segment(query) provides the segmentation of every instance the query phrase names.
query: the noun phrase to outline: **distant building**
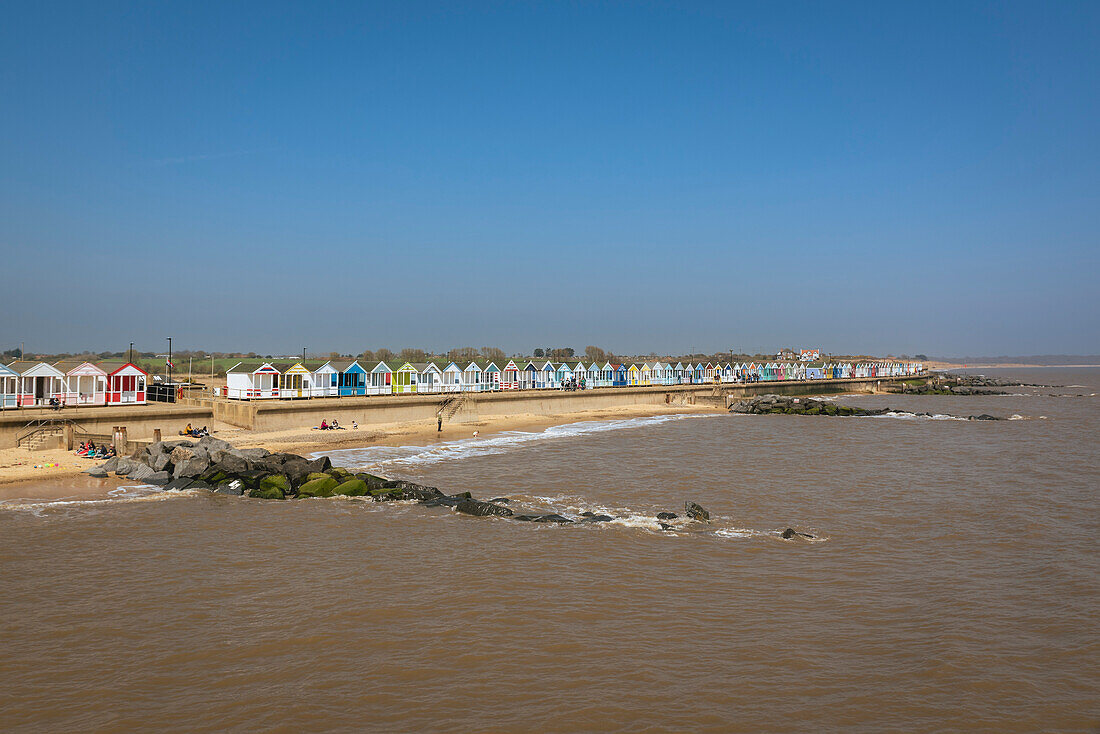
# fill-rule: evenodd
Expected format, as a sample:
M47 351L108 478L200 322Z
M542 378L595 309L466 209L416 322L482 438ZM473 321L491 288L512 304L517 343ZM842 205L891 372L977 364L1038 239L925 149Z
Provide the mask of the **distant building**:
M819 360L821 355L819 349L801 349L799 356L800 361L807 362L815 361Z
M786 361L793 360L797 358L796 354L792 350L786 349L782 349L776 353L776 361Z

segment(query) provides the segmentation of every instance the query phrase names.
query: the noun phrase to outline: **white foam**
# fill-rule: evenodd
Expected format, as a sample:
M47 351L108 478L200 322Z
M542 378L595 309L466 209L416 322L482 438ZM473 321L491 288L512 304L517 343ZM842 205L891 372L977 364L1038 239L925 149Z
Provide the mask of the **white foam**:
M410 467L498 454L535 442L572 437L603 432L647 427L681 419L715 417L712 415L673 414L669 415L601 421L585 421L550 427L540 432L508 431L490 436L455 440L427 446L379 446L350 449L341 449L323 452L336 462L346 466L367 467L394 466Z
M913 413L900 411L891 411L884 414L869 417L882 418L894 418L908 420L938 420L967 421L968 419L964 417L954 416L944 414L922 415L918 415Z
M190 490L167 492L158 487L150 485L133 485L119 487L109 491L107 498L74 499L70 498L46 499L36 499L28 498L0 501L0 510L29 512L40 517L43 510L58 509L69 507L90 507L128 503L166 500L175 497L195 496L198 490Z

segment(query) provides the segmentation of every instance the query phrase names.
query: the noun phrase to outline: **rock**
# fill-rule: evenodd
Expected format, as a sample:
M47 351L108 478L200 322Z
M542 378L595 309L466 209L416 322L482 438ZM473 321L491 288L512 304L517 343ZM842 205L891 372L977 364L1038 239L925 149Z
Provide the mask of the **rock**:
M204 490L211 491L215 488L208 483L198 479L192 479L185 489L191 490Z
M355 477L365 482L369 489L380 489L390 480L367 473L356 473Z
M352 478L339 484L333 491L333 495L356 496L363 496L368 495L369 490L365 482L361 480Z
M250 468L248 461L243 458L227 452L220 452L221 458L214 463L211 467L224 472L228 475L239 474L237 473L248 471Z
M232 445L226 441L209 436L203 436L198 442L198 446L204 448L207 452L211 452L215 450L228 451L233 449Z
M306 482L315 481L313 480L321 479L331 476L327 473L323 472L318 472L314 471L309 473L306 477Z
M660 520L670 520L677 519L678 515L674 512L659 512L656 517Z
M115 472L117 476L124 476L129 474L139 464L135 461L126 457L119 457L116 463Z
M457 493L451 496L461 500L462 499L472 499L472 494L468 490L467 492Z
M970 420L989 421L995 421L1000 419L994 416L987 414L982 414L978 416L970 416Z
M301 485L298 493L300 497L332 497L334 489L338 486L337 479L323 474L323 478L319 478L308 481Z
M534 515L528 515L524 514L522 515L515 515L513 518L514 520L528 522L533 522L540 516Z
M84 474L85 473L89 476L95 478L107 478L109 475L107 471L101 466L98 466L85 470Z
M165 490L173 491L176 490L184 490L193 480L185 478L176 478L169 481L165 487Z
M252 448L250 449L243 449L237 450L234 452L243 458L251 461L255 461L267 458L270 454L270 452L262 448Z
M510 504L510 499L503 497L500 497L489 500L489 502L501 504Z
M783 539L791 539L795 537L803 537L809 539L814 539L813 535L794 530L794 529L789 527L780 534Z
M101 468L106 472L112 472L116 470L119 460L120 459L116 456L109 459L103 464Z
M658 523L661 529L666 531L674 529L673 528L673 526L667 523L664 522L660 522Z
M287 461L281 465L277 465L275 472L285 474L295 486L299 486L305 482L307 477L310 472L308 462L300 458Z
M443 495L439 495L427 500L422 501L421 504L426 507L438 507L443 506L455 508L461 500L459 498ZM377 492L395 491L393 490L372 490L371 493L373 495Z
M266 490L278 489L285 496L292 494L292 486L289 478L284 475L278 474L266 476L259 480L258 485L258 489Z
M558 523L560 524L573 523L573 521L558 514L553 513L539 516L534 518L532 521L538 523Z
M462 499L455 507L456 512L477 516L512 516L513 512L509 508L490 502L486 502L470 499Z
M243 483L238 480L231 481L222 483L217 486L213 493L220 494L237 496L241 496L246 492ZM277 499L280 497L272 496L267 498Z
M310 472L327 472L331 470L332 466L331 462L328 456L322 456L309 462Z
M127 475L128 479L138 482L144 482L150 477L158 473L144 464L136 464L132 470Z
M342 482L352 478L352 473L345 468L339 467L333 467L328 473L335 478Z
M689 519L706 522L710 521L710 515L708 511L700 505L694 502L688 501L685 504L685 513Z
M151 475L144 480L148 484L159 486L167 485L171 479L170 473L166 471L154 471Z
M283 491L277 487L271 487L265 488L261 486L249 490L249 496L254 498L265 499L274 499L278 500L285 499L285 495ZM331 492L329 489L329 494L315 496L331 496Z
M605 522L611 522L614 518L610 516L602 514L596 514L594 515L589 515L579 522L590 522L594 523Z
M171 472L174 467L171 461L171 457L168 453L160 452L153 456L152 467L155 471L162 471Z
M200 477L209 467L207 459L196 456L197 457L188 458L181 462L174 462L173 478L188 477ZM175 456L175 451L172 455Z

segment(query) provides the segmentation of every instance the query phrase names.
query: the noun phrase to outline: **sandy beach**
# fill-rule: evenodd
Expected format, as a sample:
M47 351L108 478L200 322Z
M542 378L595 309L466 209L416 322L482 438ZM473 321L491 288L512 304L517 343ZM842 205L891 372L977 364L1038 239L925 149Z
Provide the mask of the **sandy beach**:
M224 424L214 427L212 435L241 448L261 447L273 451L281 451L305 455L339 449L380 445L429 445L436 442L472 437L475 432L482 436L508 431L540 431L552 426L583 421L609 420L668 414L723 412L717 406L633 406L611 409L552 415L521 414L486 418L478 421L445 425L440 433L434 421L424 421L384 424L324 432L307 427L273 432L256 432ZM81 472L103 461L86 459L62 449L31 452L21 448L0 449L0 501L26 496L28 487L34 486L34 497L53 498L73 496L97 496L126 483L125 478L100 480L83 477Z

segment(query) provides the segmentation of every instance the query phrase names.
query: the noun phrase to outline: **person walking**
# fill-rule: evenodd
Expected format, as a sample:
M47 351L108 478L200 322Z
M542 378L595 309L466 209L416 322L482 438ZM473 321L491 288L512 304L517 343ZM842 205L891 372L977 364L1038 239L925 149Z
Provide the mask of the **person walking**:
M441 432L442 430L443 419L442 414L442 409L437 414L437 432Z

